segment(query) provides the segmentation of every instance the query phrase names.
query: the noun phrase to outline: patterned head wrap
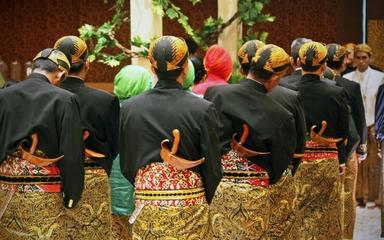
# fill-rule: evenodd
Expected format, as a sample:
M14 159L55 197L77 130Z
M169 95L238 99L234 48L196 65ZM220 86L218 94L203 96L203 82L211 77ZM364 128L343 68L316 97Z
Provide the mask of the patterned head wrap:
M343 47L346 48L347 51L349 52L353 52L356 45L357 44L351 43L346 43L348 44L344 44Z
M372 50L370 46L366 44L359 44L355 46L354 51L355 53L360 52L364 52L368 54L370 57L372 54Z
M139 94L151 88L152 81L152 77L149 71L142 67L133 65L129 65L122 68L117 74L114 79L114 93L121 101L128 98Z
M69 61L73 64L86 60L86 59L88 55L87 45L86 44L83 40L76 36L65 36L59 39L58 39L54 45L54 48L58 49L64 53L67 57Z
M341 61L342 57L346 55L347 53L347 49L340 45L338 44L336 44L332 43L334 44L329 44L325 47L327 47L327 57L328 61L337 62Z
M47 48L38 53L33 60L33 62L39 59L47 59L55 63L60 70L64 71L65 75L65 77L67 76L70 68L70 64L65 54L60 51L56 49L51 48Z
M173 36L162 36L151 43L149 50L149 59L153 67L157 70L161 72L166 72L174 70L181 69L184 65L188 58L188 48L184 40Z
M229 80L228 79L232 72L233 68L233 66L231 58L229 53L222 47L218 45L212 45L207 51L204 58L204 66L207 73L208 74L212 73L220 77L225 80Z
M187 90L193 85L195 77L195 71L194 66L191 60L188 59L188 72L184 81L183 85L183 89L186 90Z
M265 46L265 43L261 41L257 40L250 40L252 41L248 41L241 46L238 52L238 59L240 64L242 65L251 63L252 59L255 55L257 50L262 47Z
M271 44L267 44L257 50L256 54L252 59L252 64L256 64L254 65L259 69L263 69L269 72L274 73L279 73L284 71L290 64L290 58L288 54L281 48L275 45Z
M327 48L322 43L316 42L312 41L314 42L310 42L303 44L299 51L299 58L301 63L307 66L313 66L313 67L322 65L326 60L327 56Z

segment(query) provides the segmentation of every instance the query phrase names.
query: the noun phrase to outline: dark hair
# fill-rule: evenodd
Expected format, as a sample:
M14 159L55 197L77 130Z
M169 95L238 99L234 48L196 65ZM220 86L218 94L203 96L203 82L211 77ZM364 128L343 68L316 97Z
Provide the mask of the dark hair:
M40 58L40 59L35 60L32 64L32 71L36 69L44 70L48 72L55 72L59 70L58 66L53 62L51 60L47 59Z
M159 80L174 80L174 81L179 77L183 70L182 68L178 69L164 72L156 69L155 68L155 72Z
M304 38L298 38L294 40L291 45L291 55L296 65L296 62L299 57L299 51L302 45L307 42L311 41L310 39Z
M258 67L253 61L252 64L250 66L249 72L256 77L264 80L268 80L273 74L273 72L268 71L263 68Z
M85 63L82 59L82 61L75 63L71 64L71 66L69 72L70 73L79 73L83 68L85 64Z
M302 70L306 71L307 72L314 72L318 70L325 61L323 61L319 63L321 64L316 66L315 66L303 64L301 61L301 64Z
M189 53L192 54L196 53L198 49L199 46L198 45L192 38L186 38L185 41L187 45Z
M339 61L335 61L328 59L327 64L327 65L329 68L339 70L342 65L344 61L345 56L341 57Z
M243 63L245 64L241 64L240 66L244 73L246 74L250 71L251 65L250 63Z
M195 76L194 83L196 84L201 81L204 76L206 73L203 62L203 60L202 58L197 56L194 56L190 58L190 59L194 67L195 72Z

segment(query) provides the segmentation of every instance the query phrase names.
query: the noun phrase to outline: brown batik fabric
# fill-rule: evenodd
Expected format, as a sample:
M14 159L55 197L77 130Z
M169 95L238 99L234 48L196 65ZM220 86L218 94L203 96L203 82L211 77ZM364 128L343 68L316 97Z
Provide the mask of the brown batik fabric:
M19 240L42 239L66 239L65 222L63 200L61 193L47 193L35 192L23 193L15 192L12 197L0 221L0 239L5 240ZM8 191L0 190L0 207L4 202Z
M271 209L268 231L268 236L272 239L287 240L296 239L300 239L300 230L299 221L300 219L298 211L297 198L297 194L294 182L293 176L289 173L287 173L276 183L269 187L271 204L270 203Z
M231 150L228 154L224 155L221 160L224 171L224 176L217 189L210 207L210 226L213 233L213 239L221 240L232 239L268 239L267 232L270 212L269 189L268 190L269 179L265 177L266 171L256 165L250 162L245 158L239 156L236 152ZM232 173L248 173L252 175L251 177L236 177ZM258 173L262 177L256 177Z
M353 235L356 215L356 207L355 192L356 188L357 168L357 159L356 154L353 154L351 158L346 165L346 170L344 178L344 190L343 194L344 202L344 228L343 239L353 239Z
M132 226L129 222L129 216L127 216L112 214L112 239L115 240L131 240L132 238Z
M112 227L110 195L110 190L108 177L104 170L100 168L91 168L85 170L84 188L81 199L75 208L71 209L66 209L66 224L68 235L71 239L94 240L107 240L112 239Z
M331 147L328 149L311 141L307 141L307 149L298 170L295 175L295 183L298 194L298 207L301 218L300 225L300 235L301 239L342 239L342 203L341 190L342 186L339 171L339 164L337 156L337 149Z

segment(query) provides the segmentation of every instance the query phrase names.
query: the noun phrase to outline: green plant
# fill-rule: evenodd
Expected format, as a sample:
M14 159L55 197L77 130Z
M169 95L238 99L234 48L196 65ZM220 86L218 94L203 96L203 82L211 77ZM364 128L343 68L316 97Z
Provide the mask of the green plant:
M181 9L169 0L153 0L153 9L156 14L167 17L178 22L183 28L186 34L190 36L195 41L204 49L211 45L216 43L219 36L224 30L236 20L243 23L249 27L247 34L244 40L253 39L259 39L265 42L269 34L265 32L253 32L252 27L259 22L273 22L276 17L262 13L263 8L270 0L238 0L238 11L229 19L225 21L219 17L217 18L208 17L204 22L202 29L193 29L188 22L189 18L181 11ZM91 62L96 60L105 64L111 67L115 67L119 65L121 61L133 56L139 56L146 57L148 53L149 42L152 40L143 39L139 36L133 36L131 42L131 46L135 46L142 49L138 51L133 51L122 44L116 39L115 34L122 25L129 22L128 12L124 8L125 4L125 0L117 0L114 7L115 13L112 19L97 27L87 24L79 28L80 37L88 42L91 52L89 59ZM117 48L121 51L116 54L107 54L104 50L111 48ZM194 5L203 2L200 0L188 0ZM108 0L103 1L108 3Z

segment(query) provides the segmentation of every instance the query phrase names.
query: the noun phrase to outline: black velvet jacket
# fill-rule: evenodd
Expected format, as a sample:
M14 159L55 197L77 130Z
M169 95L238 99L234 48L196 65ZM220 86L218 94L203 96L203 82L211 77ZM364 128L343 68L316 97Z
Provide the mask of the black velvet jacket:
M230 149L230 142L234 133L242 134L242 124L245 123L249 126L250 132L247 140L244 146L252 150L272 153L268 155L252 157L248 159L262 167L269 173L270 181L272 184L278 181L292 159L296 146L296 133L293 115L273 100L267 95L264 86L257 82L249 79L245 79L238 84L210 87L203 97L213 102L218 110L220 118L219 131L222 153L227 153Z
M222 177L222 169L220 159L220 153L219 142L217 134L217 114L213 104L203 99L197 97L183 90L181 85L175 81L169 80L159 80L154 88L139 95L131 98L122 103L120 122L120 143L121 149L120 153L121 169L124 176L133 184L138 169L154 162L162 161L160 157L160 144L162 140L167 139L173 140L172 131L177 128L180 132L180 143L177 155L189 160L197 160L205 156L205 162L193 169L191 169L201 175L205 189L207 201L210 203L217 187Z
M47 156L53 158L64 154L64 159L58 161L62 180L63 190L67 199L73 199L75 204L80 198L82 192L84 179L84 143L82 138L82 134L79 105L77 97L73 94L65 90L59 88L52 85L44 75L36 73L32 73L27 80L4 89L0 90L0 162L4 161L9 153L10 154L16 150L21 141L28 140L32 133L38 133L39 139L37 148L43 151Z
M109 174L111 170L113 161L117 155L119 150L118 145L119 115L120 107L118 98L106 92L88 87L84 83L81 79L70 76L62 82L60 87L69 91L77 95L79 100L82 124L83 130L88 130L90 134L88 138L85 141L85 147L91 150L104 154L106 158L94 158L93 160L97 161L105 170Z

